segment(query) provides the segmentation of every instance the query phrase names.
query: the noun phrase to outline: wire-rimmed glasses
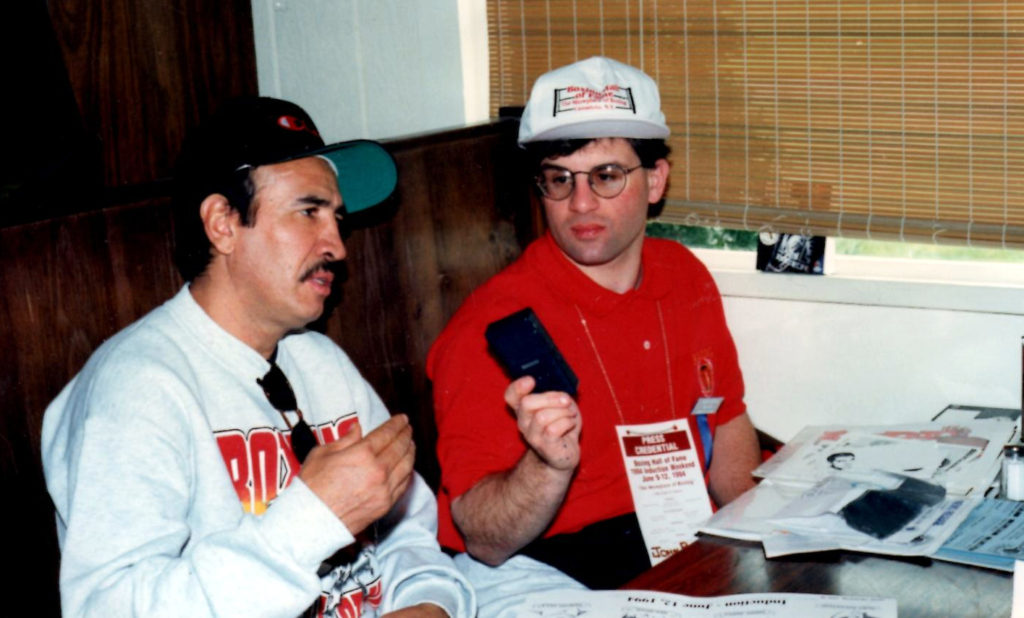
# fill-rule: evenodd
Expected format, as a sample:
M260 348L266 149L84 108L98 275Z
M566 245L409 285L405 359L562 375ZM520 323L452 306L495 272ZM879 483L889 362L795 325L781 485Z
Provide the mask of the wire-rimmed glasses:
M535 176L536 185L544 196L555 201L565 200L571 195L575 187L575 177L579 174L586 174L591 190L598 196L604 198L613 198L621 194L627 183L628 175L643 166L638 165L628 169L614 163L607 163L596 166L588 171L575 171L562 167L548 164L541 166L540 172Z

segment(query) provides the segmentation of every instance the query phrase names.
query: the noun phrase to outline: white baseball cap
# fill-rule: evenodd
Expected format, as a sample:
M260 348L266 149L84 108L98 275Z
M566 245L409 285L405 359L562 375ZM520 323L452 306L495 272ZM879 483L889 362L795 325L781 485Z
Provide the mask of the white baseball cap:
M586 139L604 137L641 138L667 138L670 132L660 105L660 96L656 83L645 73L633 67L605 57L596 56L551 71L537 78L521 119L518 141L520 145L530 142L563 139Z

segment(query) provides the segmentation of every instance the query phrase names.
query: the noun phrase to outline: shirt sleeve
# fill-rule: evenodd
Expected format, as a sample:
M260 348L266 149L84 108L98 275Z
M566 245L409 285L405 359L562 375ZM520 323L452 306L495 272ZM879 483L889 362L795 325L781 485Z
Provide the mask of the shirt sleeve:
M432 603L441 607L452 617L470 617L475 615L476 604L474 591L448 555L441 551L437 541L437 511L434 496L424 481L416 474L404 496L394 507L388 517L378 522L380 538L378 548L378 557L386 586L382 610L386 612L423 603Z

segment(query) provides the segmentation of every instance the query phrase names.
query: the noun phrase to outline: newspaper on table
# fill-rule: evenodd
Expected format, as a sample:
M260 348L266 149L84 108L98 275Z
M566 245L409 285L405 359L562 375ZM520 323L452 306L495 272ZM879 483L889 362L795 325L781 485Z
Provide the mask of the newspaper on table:
M812 426L803 430L776 455L753 472L765 479L757 486L720 510L699 528L703 533L762 542L767 558L791 554L839 549L889 555L934 556L971 513L997 474L1002 445L1016 434L1016 422L1004 419L857 427ZM845 507L870 490L885 491L897 486L907 477L945 487L945 498L916 512L892 533L880 538L854 529L843 516Z
M999 419L937 421L925 423L877 426L809 426L802 430L773 457L754 470L754 475L778 482L809 486L835 474L854 478L880 470L927 480L945 487L948 493L961 496L981 494L991 486L999 471L1001 450L1017 433L1017 424L1012 419Z
M966 518L981 498L977 497L948 497L933 506L924 509L894 533L882 539L853 530L840 515L841 509L868 489L878 489L884 485L831 477L826 478L809 488L764 481L721 509L700 527L700 531L708 534L761 542L767 558L791 554L835 550L845 550L890 555L913 556L933 555Z
M516 613L518 617L545 618L732 618L747 617L770 618L834 618L838 616L846 618L897 618L897 604L895 600L863 597L778 593L744 594L715 597L697 597L650 591L593 591L572 589L546 592L528 595Z
M1013 572L1016 561L1024 560L1024 503L1019 502L985 498L972 512L964 522L932 557L947 561L981 566L1004 571Z

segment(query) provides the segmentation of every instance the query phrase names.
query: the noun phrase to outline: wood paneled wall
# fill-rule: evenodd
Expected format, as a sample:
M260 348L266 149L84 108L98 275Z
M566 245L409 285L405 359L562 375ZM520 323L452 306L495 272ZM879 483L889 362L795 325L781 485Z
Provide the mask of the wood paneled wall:
M104 187L117 187L145 183L168 176L187 129L229 96L258 93L250 0L225 0L214 2L202 0L48 0L49 13L84 124L101 139Z
M4 53L5 96L0 98L0 114L7 120L0 133L0 226L19 224L159 195L164 190L186 131L228 97L258 94L250 1L152 0L51 0L10 3L0 23L0 48Z
M407 412L413 420L418 448L418 469L433 484L437 479L431 399L423 363L430 344L468 292L517 256L521 247L539 231L514 144L514 123L495 124L389 143L399 168L399 188L394 199L359 222L346 240L349 256L336 307L316 325L343 346L392 410ZM14 589L33 601L33 615L58 616L57 554L52 507L44 487L39 456L39 435L43 410L101 342L174 294L182 284L173 266L169 201L161 198L0 230L0 350L0 398L0 471L7 494L5 517L19 552Z
M0 472L6 496L0 518L8 535L4 548L10 567L4 586L27 614L59 616L56 544L52 509L43 487L38 455L41 412L99 342L167 297L179 285L170 258L166 194L173 161L187 129L220 103L233 96L258 93L250 0L207 2L200 0L48 0L10 3L0 24L0 43L6 60L0 113L6 120L0 145L0 391Z

